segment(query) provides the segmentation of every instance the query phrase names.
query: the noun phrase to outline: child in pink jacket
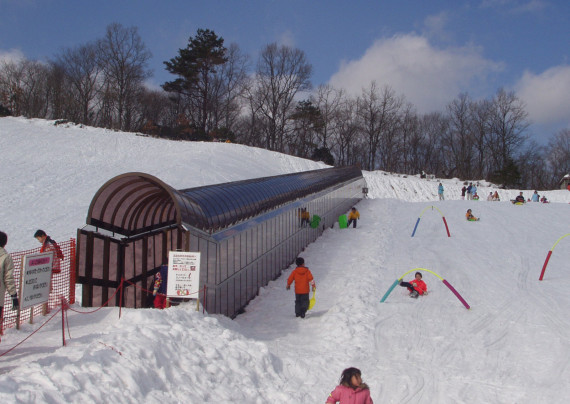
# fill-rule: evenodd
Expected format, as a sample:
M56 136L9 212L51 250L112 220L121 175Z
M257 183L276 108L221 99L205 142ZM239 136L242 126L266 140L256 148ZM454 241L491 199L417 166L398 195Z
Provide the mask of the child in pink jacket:
M342 374L338 385L330 394L325 404L334 404L338 403L343 404L374 404L370 396L370 391L368 386L362 382L360 369L352 367L344 370Z

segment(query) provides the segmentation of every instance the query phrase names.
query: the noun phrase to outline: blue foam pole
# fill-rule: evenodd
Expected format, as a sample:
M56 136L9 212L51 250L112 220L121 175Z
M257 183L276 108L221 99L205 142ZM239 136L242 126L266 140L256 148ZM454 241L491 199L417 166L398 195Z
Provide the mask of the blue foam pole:
M420 217L419 216L416 223L412 234L411 237L414 237L416 230L420 221Z
M388 290L383 297L382 296L381 302L384 302L392 291L399 283L399 279L396 279L395 281Z

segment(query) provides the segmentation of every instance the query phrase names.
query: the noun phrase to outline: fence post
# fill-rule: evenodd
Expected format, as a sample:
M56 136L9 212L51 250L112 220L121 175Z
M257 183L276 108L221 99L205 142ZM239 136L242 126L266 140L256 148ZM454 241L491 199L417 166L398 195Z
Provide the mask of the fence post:
M123 289L124 287L124 279L125 278L121 277L121 281L119 287L120 298L119 309L119 318L121 318L122 310Z
M61 304L62 322L62 336L63 346L66 346L65 337L65 309L66 309L64 301L64 297L62 295L61 300Z
M72 238L70 240L69 269L69 303L74 305L76 294L75 296L76 273L76 240Z

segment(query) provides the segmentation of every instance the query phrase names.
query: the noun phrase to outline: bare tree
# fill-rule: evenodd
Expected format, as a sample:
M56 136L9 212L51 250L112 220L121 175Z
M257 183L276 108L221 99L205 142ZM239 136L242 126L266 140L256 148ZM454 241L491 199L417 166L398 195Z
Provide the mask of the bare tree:
M425 115L420 119L418 136L412 139L411 143L412 147L411 155L413 160L418 168L427 172L439 175L446 171L448 171L453 162L449 161L444 150L444 134L448 131L449 123L449 118L440 112L436 112Z
M48 92L48 88L49 66L36 61L30 61L25 59L16 62L12 61L3 63L0 67L0 99L5 107L11 110L14 115L22 115L28 117L33 117L46 118L49 110L49 106L47 98Z
M249 64L249 57L241 52L240 47L236 44L231 44L226 53L226 62L222 64L218 72L214 77L215 98L217 101L212 106L214 111L213 115L215 118L212 124L214 128L225 128L225 130L233 132L238 122L240 114L242 113L242 104L245 96L248 83L247 71Z
M531 141L522 153L518 157L518 168L521 178L521 184L524 189L529 189L542 190L550 187L551 176L548 171L544 159L545 148L534 141Z
M447 106L447 111L449 119L449 124L448 129L444 134L444 148L448 161L452 162L451 170L446 175L454 175L463 178L472 178L473 174L473 169L474 147L470 109L471 101L467 94L462 94Z
M61 54L57 56L55 63L64 73L68 90L73 104L78 112L77 116L70 116L69 118L84 124L90 125L93 123L94 111L102 83L100 79L101 65L97 57L97 45L94 43L87 44L64 50Z
M258 112L266 124L262 126L265 131L265 147L271 150L284 151L285 141L287 134L290 115L295 107L294 98L300 92L311 88L310 78L313 67L307 62L305 54L302 50L292 48L284 45L280 46L275 43L266 46L261 53L257 65L254 88L250 102L255 104L254 110Z
M492 166L492 160L489 156L490 128L490 118L492 106L491 102L487 100L483 100L470 103L470 119L474 150L473 167L474 178L489 178L489 176L494 170Z
M348 165L354 165L357 161L360 165L362 162L357 160L357 149L361 148L359 126L357 112L357 103L355 99L345 98L340 103L336 112L333 116L332 126L334 129L333 133L334 145L333 150L336 157L337 164L341 166Z
M497 169L502 170L509 159L513 159L515 154L527 138L525 132L529 125L528 116L523 102L519 100L514 92L507 92L503 89L499 89L492 101L489 118L490 132L490 140L489 145L491 154Z
M400 150L396 153L399 158L397 171L408 174L419 173L416 166L413 170L410 159L410 144L413 138L419 134L419 120L412 104L407 102L403 108L399 122L400 140Z
M291 118L293 127L293 133L289 138L288 147L289 153L302 158L310 158L312 154L318 147L317 141L318 137L317 134L322 132L323 124L322 116L320 110L308 100L298 102L294 112L291 114Z
M319 110L321 115L323 125L322 130L317 133L318 138L317 141L320 147L328 148L328 144L329 138L335 130L334 125L334 118L337 114L344 95L344 91L335 89L329 85L321 85L317 88L315 96L311 97L313 102Z
M102 117L105 125L122 130L135 130L133 123L135 121L136 99L143 87L144 80L150 76L151 72L146 68L151 55L141 38L136 27L125 28L121 24L113 23L108 26L105 37L98 42L99 61L105 79L104 94L104 112Z
M358 99L358 108L357 113L360 119L360 124L361 130L368 143L368 155L366 169L370 170L381 169L391 169L393 161L391 155L395 150L396 144L395 137L397 132L395 126L397 123L399 111L402 104L402 100L396 97L394 91L388 87L384 87L380 94L375 81L373 81L368 89L363 89L362 95ZM377 157L380 157L381 161L377 166Z
M546 160L549 166L551 174L551 177L548 185L552 188L555 188L560 180L565 175L570 173L570 129L562 129L554 135L549 142L545 152Z

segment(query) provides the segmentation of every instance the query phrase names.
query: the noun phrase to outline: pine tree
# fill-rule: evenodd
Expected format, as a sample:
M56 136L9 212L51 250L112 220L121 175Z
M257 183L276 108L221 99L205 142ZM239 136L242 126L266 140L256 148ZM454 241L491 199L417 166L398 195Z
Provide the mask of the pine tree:
M227 62L226 51L223 38L217 36L214 31L198 29L195 37L190 37L187 47L179 50L179 55L165 62L166 70L179 77L172 81L166 82L162 86L165 91L175 93L181 96L193 125L196 129L206 134L212 129L208 125L213 108L211 104L215 103L214 76L217 67Z

